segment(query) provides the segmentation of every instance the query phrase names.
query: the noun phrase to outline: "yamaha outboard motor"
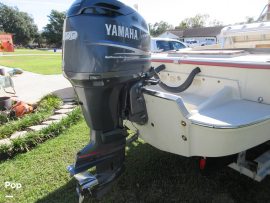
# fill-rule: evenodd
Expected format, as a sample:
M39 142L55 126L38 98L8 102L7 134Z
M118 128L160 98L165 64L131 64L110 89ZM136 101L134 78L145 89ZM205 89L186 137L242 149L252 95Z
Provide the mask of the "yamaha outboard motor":
M145 102L140 88L147 83L156 83L148 79L153 76L153 71L150 67L150 39L148 27L145 21L135 10L116 0L76 0L68 11L64 26L63 41L63 68L65 76L69 79L75 90L82 108L85 119L91 130L91 139L88 145L78 152L75 164L68 167L69 172L78 180L78 186L77 190L82 200L84 193L89 191L92 196L99 196L103 195L114 180L122 173L124 168L123 164L125 156L126 137L128 136L127 130L123 125L123 120L129 120L142 125L147 122L147 114ZM87 170L95 167L95 175L90 174Z

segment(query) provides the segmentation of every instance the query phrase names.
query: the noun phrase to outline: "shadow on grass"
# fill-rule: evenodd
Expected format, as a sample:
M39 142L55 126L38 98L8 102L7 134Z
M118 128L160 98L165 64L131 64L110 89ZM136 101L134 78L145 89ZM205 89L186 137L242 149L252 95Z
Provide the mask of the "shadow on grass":
M78 202L78 198L76 193L75 191L76 183L74 179L72 179L65 185L59 188L53 192L48 194L45 198L37 200L36 203L55 203L68 202L66 203Z
M198 163L191 159L184 158L179 156L157 150L149 145L136 142L137 146L131 145L127 151L126 166L126 171L108 194L104 198L99 201L86 198L85 202L215 202L219 203L242 202L270 202L270 177L266 178L263 182L258 183L226 167L222 170L205 177L198 172ZM75 190L75 182L73 178L67 184L51 193L41 200L37 201L39 203L55 202L60 203L67 203L78 202Z

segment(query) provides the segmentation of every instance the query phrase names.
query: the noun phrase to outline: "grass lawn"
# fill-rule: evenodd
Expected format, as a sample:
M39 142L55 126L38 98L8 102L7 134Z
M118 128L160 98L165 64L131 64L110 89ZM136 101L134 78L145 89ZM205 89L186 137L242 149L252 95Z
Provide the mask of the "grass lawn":
M53 54L51 55L56 54L61 54L60 52L56 53L55 53L52 51L45 50L29 49L15 49L15 51L13 52L3 52L3 55L10 55L25 54Z
M29 55L7 56L0 56L0 65L6 66L7 67L20 68L26 71L28 71L36 73L49 75L50 74L60 74L62 73L61 66L61 53L56 53L47 51L31 50L22 50L18 49L20 50L16 50L15 54L49 54L47 55Z
M258 183L228 168L226 168L209 176L203 176L197 171L198 163L182 157L157 150L141 141L138 141L127 148L126 171L108 194L98 202L189 202L215 202L219 203L242 202L269 202L270 198L270 178L265 179L262 183ZM74 156L78 150L82 148L89 140L89 130L84 121L81 121L57 138L47 141L31 151L25 154L18 155L13 159L0 163L0 202L11 203L15 202L26 203L36 202L41 203L73 203L77 202L77 197L75 191L75 180L71 179L66 171L66 166L74 162ZM9 191L4 188L4 181L10 181L17 182L22 184L22 189L15 191ZM13 194L15 199L4 199L7 194ZM98 201L87 199L85 202L96 202Z
M31 151L25 154L17 155L14 159L0 163L0 202L17 202L24 203L35 202L39 199L45 198L59 188L67 184L70 184L70 180L69 175L66 171L66 166L74 161L74 156L79 149L89 141L88 129L84 122L80 122L79 124L69 129L67 132L56 138L48 141ZM58 198L62 197L64 202L74 202L76 195L74 192L74 184L71 184L70 188L58 194ZM5 181L14 181L22 184L22 190L10 191L4 189L3 185ZM14 195L14 199L8 200L3 196L10 194ZM76 133L79 131L81 132L80 136ZM54 200L52 201L59 202Z

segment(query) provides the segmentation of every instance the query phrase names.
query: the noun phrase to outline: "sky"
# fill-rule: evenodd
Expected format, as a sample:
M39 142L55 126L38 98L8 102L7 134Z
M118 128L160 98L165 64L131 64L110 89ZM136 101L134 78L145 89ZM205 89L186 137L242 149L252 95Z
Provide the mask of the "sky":
M215 19L222 22L225 25L232 24L245 21L247 16L257 18L260 14L263 8L268 2L269 0L204 0L123 0L121 1L127 4L132 5L138 4L139 12L146 20L149 23L153 23L161 21L165 21L174 26L178 25L183 19L194 16L197 14L208 14L211 20ZM0 2L10 6L16 6L21 11L29 13L34 19L40 30L49 22L47 17L52 9L60 11L66 11L74 0L0 0Z

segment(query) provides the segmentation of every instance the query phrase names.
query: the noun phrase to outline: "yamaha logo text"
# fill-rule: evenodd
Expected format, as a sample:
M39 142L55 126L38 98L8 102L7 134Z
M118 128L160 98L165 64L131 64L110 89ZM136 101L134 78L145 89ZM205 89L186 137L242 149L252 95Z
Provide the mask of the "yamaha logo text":
M138 31L135 29L123 26L118 25L106 24L105 25L108 37L109 36L115 36L125 38L136 40L138 40Z

